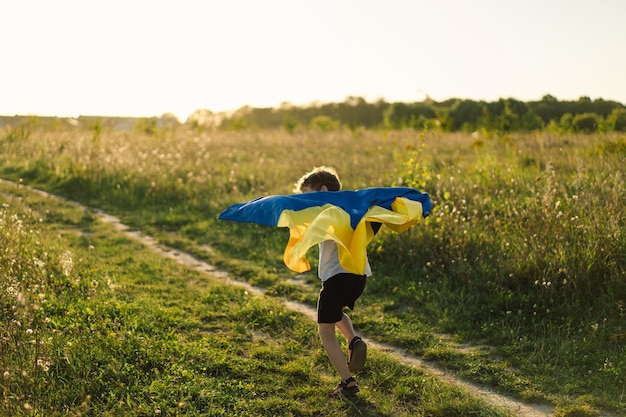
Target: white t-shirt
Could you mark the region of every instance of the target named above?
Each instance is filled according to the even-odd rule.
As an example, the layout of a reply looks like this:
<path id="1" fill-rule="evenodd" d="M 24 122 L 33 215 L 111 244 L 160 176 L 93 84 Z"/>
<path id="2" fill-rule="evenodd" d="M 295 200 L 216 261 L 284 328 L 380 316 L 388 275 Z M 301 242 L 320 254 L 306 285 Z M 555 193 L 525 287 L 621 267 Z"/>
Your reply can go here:
<path id="1" fill-rule="evenodd" d="M 349 273 L 339 264 L 338 249 L 336 243 L 331 240 L 327 240 L 319 243 L 319 256 L 318 275 L 321 280 L 324 281 L 340 273 Z M 366 255 L 366 265 L 365 276 L 371 276 L 372 274 L 371 268 Z"/>

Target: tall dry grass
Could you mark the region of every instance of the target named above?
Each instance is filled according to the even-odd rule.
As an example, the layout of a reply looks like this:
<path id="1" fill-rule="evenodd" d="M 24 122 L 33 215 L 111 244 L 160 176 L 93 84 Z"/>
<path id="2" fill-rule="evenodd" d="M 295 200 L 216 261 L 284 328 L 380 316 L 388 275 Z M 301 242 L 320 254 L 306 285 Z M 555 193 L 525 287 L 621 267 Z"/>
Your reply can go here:
<path id="1" fill-rule="evenodd" d="M 347 189 L 400 184 L 414 186 L 430 193 L 436 206 L 424 224 L 401 236 L 383 232 L 372 246 L 370 253 L 380 279 L 368 286 L 372 298 L 391 306 L 389 311 L 402 319 L 394 321 L 410 330 L 420 319 L 465 338 L 499 344 L 517 366 L 532 374 L 541 371 L 547 391 L 563 383 L 575 391 L 596 390 L 598 394 L 619 398 L 619 387 L 626 370 L 624 358 L 626 283 L 626 210 L 625 178 L 626 138 L 623 134 L 587 135 L 539 133 L 499 136 L 406 131 L 294 131 L 201 132 L 182 128 L 157 133 L 42 129 L 5 131 L 0 134 L 3 160 L 0 170 L 4 175 L 42 186 L 94 206 L 109 208 L 132 219 L 135 225 L 166 229 L 199 243 L 209 243 L 229 256 L 249 260 L 267 269 L 278 268 L 283 237 L 269 231 L 216 222 L 215 215 L 228 205 L 263 195 L 289 193 L 294 180 L 317 164 L 336 166 Z M 569 376 L 558 375 L 560 365 L 571 371 Z M 388 326 L 381 322 L 378 331 L 385 333 Z"/>

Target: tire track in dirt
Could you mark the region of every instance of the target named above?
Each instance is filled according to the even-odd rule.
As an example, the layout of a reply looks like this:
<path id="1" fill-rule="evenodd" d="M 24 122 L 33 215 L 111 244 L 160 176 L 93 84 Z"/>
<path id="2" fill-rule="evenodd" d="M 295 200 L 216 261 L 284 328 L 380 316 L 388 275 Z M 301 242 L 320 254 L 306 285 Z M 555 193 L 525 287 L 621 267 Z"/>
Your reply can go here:
<path id="1" fill-rule="evenodd" d="M 475 396 L 482 399 L 491 404 L 507 410 L 517 417 L 548 417 L 553 415 L 554 407 L 548 405 L 532 404 L 525 403 L 511 397 L 497 393 L 488 387 L 465 380 L 460 378 L 448 370 L 431 362 L 426 361 L 397 347 L 370 339 L 364 338 L 370 347 L 386 353 L 401 363 L 419 368 L 432 375 L 436 376 L 449 383 L 463 388 Z M 87 207 L 77 202 L 24 185 L 1 179 L 0 183 L 26 188 L 31 192 L 89 211 L 94 212 L 101 221 L 111 225 L 131 238 L 143 244 L 160 255 L 174 260 L 201 273 L 206 273 L 220 279 L 228 284 L 244 288 L 251 293 L 263 296 L 264 292 L 262 289 L 232 278 L 229 273 L 220 270 L 206 262 L 198 259 L 187 253 L 160 244 L 152 237 L 133 230 L 128 226 L 122 223 L 120 219 L 101 210 Z M 301 313 L 316 322 L 316 311 L 307 305 L 287 300 L 283 300 L 285 306 L 289 309 Z"/>

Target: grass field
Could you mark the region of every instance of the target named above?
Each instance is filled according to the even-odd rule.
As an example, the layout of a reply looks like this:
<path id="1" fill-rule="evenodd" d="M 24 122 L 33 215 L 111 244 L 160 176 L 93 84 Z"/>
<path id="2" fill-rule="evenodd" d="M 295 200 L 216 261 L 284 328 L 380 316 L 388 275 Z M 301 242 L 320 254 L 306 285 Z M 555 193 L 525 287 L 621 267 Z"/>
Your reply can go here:
<path id="1" fill-rule="evenodd" d="M 560 415 L 595 415 L 594 408 L 626 414 L 625 346 L 626 255 L 624 173 L 625 135 L 588 136 L 537 134 L 503 137 L 413 132 L 275 131 L 208 133 L 181 129 L 146 133 L 25 127 L 0 133 L 0 176 L 32 185 L 117 215 L 127 223 L 226 270 L 272 294 L 313 305 L 320 285 L 314 273 L 294 276 L 281 264 L 286 230 L 216 221 L 214 216 L 229 204 L 268 194 L 287 194 L 300 174 L 319 164 L 336 166 L 347 189 L 405 184 L 430 193 L 436 206 L 426 222 L 403 234 L 381 233 L 369 248 L 374 274 L 353 318 L 359 331 L 370 337 L 395 344 L 475 380 L 526 400 L 552 402 Z M 19 239 L 3 242 L 2 282 L 4 410 L 24 410 L 25 403 L 41 416 L 63 404 L 70 412 L 97 415 L 109 413 L 163 414 L 264 415 L 270 410 L 284 410 L 283 415 L 331 415 L 338 412 L 371 415 L 468 415 L 497 413 L 416 370 L 407 369 L 383 357 L 375 357 L 362 377 L 368 393 L 356 404 L 329 400 L 324 396 L 332 375 L 311 325 L 270 299 L 254 299 L 240 290 L 197 279 L 193 274 L 144 253 L 89 217 L 65 206 L 50 207 L 29 194 L 18 200 L 15 191 L 3 190 L 2 239 Z"/>

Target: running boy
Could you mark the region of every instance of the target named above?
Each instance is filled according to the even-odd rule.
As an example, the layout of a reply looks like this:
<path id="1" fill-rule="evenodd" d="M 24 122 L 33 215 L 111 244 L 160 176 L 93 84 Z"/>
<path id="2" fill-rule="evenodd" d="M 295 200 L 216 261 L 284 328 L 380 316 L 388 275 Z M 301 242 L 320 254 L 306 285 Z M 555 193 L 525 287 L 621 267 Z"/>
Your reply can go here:
<path id="1" fill-rule="evenodd" d="M 338 386 L 333 390 L 332 395 L 351 395 L 360 392 L 352 373 L 360 370 L 364 365 L 367 353 L 366 343 L 355 333 L 351 320 L 343 311 L 347 307 L 353 310 L 355 302 L 363 292 L 366 284 L 366 277 L 371 275 L 371 269 L 367 259 L 365 275 L 357 275 L 349 272 L 342 268 L 339 262 L 337 244 L 331 240 L 327 240 L 319 244 L 319 258 L 318 275 L 322 282 L 322 287 L 319 295 L 317 308 L 318 318 L 318 330 L 322 344 L 331 362 L 339 374 L 341 380 Z M 341 183 L 337 174 L 333 168 L 321 166 L 314 169 L 300 178 L 294 188 L 294 192 L 302 193 L 320 191 L 341 191 Z M 336 336 L 336 329 L 339 329 L 349 343 L 348 349 L 349 361 L 347 363 L 340 344 Z"/>

